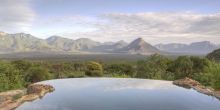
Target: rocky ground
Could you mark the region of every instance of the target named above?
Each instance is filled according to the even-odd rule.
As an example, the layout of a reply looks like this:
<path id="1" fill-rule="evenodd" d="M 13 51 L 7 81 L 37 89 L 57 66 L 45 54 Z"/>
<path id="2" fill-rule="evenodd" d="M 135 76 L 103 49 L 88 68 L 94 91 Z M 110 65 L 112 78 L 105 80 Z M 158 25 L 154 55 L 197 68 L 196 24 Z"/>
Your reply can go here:
<path id="1" fill-rule="evenodd" d="M 173 84 L 186 88 L 192 88 L 201 93 L 208 95 L 213 96 L 219 99 L 220 99 L 220 91 L 216 91 L 212 88 L 209 88 L 202 85 L 198 82 L 192 79 L 188 78 L 183 78 L 185 79 L 181 79 L 173 81 Z"/>
<path id="2" fill-rule="evenodd" d="M 32 101 L 39 98 L 44 96 L 46 93 L 54 91 L 54 88 L 53 87 L 49 85 L 37 84 L 33 84 L 29 86 L 27 87 L 29 88 L 22 90 L 14 90 L 0 93 L 0 110 L 10 110 L 14 109 L 23 103 L 23 102 L 28 101 Z"/>

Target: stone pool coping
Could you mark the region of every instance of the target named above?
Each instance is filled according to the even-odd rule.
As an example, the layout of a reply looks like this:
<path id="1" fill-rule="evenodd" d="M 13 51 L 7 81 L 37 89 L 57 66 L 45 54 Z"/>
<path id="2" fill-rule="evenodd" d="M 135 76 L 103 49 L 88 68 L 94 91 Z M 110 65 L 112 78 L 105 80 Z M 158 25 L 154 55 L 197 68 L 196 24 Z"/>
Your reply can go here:
<path id="1" fill-rule="evenodd" d="M 23 103 L 27 101 L 32 101 L 34 100 L 42 97 L 47 93 L 51 92 L 55 90 L 54 87 L 53 87 L 49 85 L 39 84 L 33 84 L 29 85 L 27 89 L 19 90 L 13 90 L 5 92 L 1 92 L 0 95 L 0 110 L 11 110 L 16 108 L 22 104 Z"/>
<path id="2" fill-rule="evenodd" d="M 208 96 L 213 96 L 220 100 L 220 91 L 215 91 L 213 88 L 207 87 L 204 86 L 197 81 L 194 80 L 186 77 L 186 78 L 173 81 L 173 85 L 174 84 L 178 86 L 180 86 L 186 88 L 192 88 L 198 92 L 202 93 L 203 94 L 210 95 Z"/>

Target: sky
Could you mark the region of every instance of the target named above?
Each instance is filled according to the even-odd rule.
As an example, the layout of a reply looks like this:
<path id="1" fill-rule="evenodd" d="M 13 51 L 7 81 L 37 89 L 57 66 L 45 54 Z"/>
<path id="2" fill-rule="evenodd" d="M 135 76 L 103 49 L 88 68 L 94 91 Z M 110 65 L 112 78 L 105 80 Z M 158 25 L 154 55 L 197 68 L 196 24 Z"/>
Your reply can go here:
<path id="1" fill-rule="evenodd" d="M 151 44 L 164 43 L 189 43 L 199 41 L 209 41 L 220 44 L 220 0 L 0 0 L 0 31 L 8 33 L 18 33 L 22 32 L 34 35 L 35 36 L 44 39 L 54 35 L 60 36 L 73 39 L 82 38 L 89 38 L 98 41 L 103 42 L 124 40 L 129 42 L 137 38 L 141 37 Z"/>

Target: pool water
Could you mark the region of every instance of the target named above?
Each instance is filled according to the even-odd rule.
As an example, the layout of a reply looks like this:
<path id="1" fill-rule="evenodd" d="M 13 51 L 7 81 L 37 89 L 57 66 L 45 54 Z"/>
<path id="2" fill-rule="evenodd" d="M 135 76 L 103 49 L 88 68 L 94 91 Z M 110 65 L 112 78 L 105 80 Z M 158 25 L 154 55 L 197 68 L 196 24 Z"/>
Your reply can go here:
<path id="1" fill-rule="evenodd" d="M 200 93 L 192 89 L 187 89 L 173 85 L 171 81 L 151 80 L 143 79 L 121 78 L 73 78 L 69 79 L 64 79 L 52 80 L 40 82 L 42 84 L 49 84 L 56 88 L 54 92 L 47 94 L 42 98 L 31 102 L 26 102 L 15 110 L 220 110 L 220 101 L 214 97 L 208 96 Z"/>

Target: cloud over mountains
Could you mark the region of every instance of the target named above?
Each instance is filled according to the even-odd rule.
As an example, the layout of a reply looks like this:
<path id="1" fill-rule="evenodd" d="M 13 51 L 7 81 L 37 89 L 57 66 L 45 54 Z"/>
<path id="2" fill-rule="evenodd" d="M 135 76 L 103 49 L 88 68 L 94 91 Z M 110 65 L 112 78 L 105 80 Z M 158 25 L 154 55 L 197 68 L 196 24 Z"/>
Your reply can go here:
<path id="1" fill-rule="evenodd" d="M 87 37 L 91 37 L 95 39 L 102 37 L 109 40 L 113 40 L 113 41 L 119 37 L 122 37 L 119 39 L 125 39 L 130 41 L 136 37 L 143 37 L 148 41 L 152 43 L 156 43 L 163 42 L 167 43 L 172 42 L 180 42 L 189 43 L 195 41 L 199 41 L 208 40 L 214 42 L 219 43 L 220 39 L 219 34 L 220 36 L 220 31 L 218 27 L 220 26 L 220 14 L 200 14 L 191 12 L 175 13 L 171 13 L 166 12 L 162 13 L 132 13 L 134 14 L 128 13 L 129 14 L 123 13 L 119 13 L 105 14 L 98 17 L 98 19 L 102 19 L 102 22 L 97 22 L 92 25 L 96 28 L 96 31 L 88 32 L 68 34 L 70 36 Z"/>
<path id="2" fill-rule="evenodd" d="M 32 5 L 33 0 L 1 0 L 0 9 L 0 31 L 5 31 L 11 33 L 24 32 L 32 34 L 38 37 L 45 38 L 45 36 L 51 36 L 55 34 L 57 35 L 66 36 L 69 38 L 90 38 L 94 40 L 101 41 L 116 41 L 119 39 L 123 39 L 127 41 L 130 41 L 136 38 L 141 37 L 153 44 L 161 43 L 179 42 L 184 43 L 188 43 L 198 41 L 202 41 L 206 40 L 217 43 L 220 43 L 220 13 L 200 13 L 187 11 L 179 12 L 146 12 L 140 13 L 134 12 L 126 13 L 122 12 L 116 13 L 107 12 L 102 14 L 95 15 L 71 14 L 62 15 L 62 13 L 57 12 L 57 16 L 43 15 L 39 14 Z"/>
<path id="3" fill-rule="evenodd" d="M 34 20 L 35 14 L 33 10 L 31 9 L 30 4 L 30 0 L 1 0 L 0 7 L 0 30 L 3 31 L 12 32 L 23 31 L 27 31 L 32 28 L 31 27 L 32 21 Z"/>

